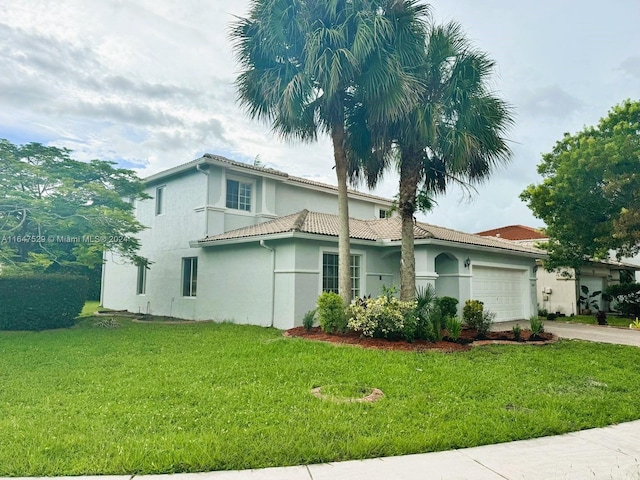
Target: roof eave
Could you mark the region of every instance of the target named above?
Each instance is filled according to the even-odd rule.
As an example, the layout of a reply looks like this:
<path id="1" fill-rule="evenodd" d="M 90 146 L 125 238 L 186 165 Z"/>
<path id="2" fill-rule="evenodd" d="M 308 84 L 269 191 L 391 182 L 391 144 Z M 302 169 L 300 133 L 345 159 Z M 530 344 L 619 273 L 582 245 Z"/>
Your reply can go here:
<path id="1" fill-rule="evenodd" d="M 299 239 L 307 239 L 311 240 L 337 242 L 338 236 L 324 234 L 292 231 L 284 232 L 270 234 L 256 235 L 219 240 L 205 241 L 199 240 L 189 241 L 190 248 L 213 247 L 228 245 L 235 245 L 241 243 L 249 243 L 258 242 L 262 240 L 268 241 L 294 238 Z M 352 238 L 349 242 L 353 245 L 383 245 L 383 241 Z"/>
<path id="2" fill-rule="evenodd" d="M 537 259 L 544 259 L 549 256 L 543 252 L 532 252 L 512 249 L 499 246 L 477 245 L 469 243 L 431 238 L 427 238 L 425 239 L 415 239 L 415 245 L 425 244 L 429 244 L 445 246 L 456 246 L 460 248 L 464 248 L 478 251 L 491 252 L 498 250 L 521 256 Z M 400 243 L 400 240 L 395 242 Z"/>

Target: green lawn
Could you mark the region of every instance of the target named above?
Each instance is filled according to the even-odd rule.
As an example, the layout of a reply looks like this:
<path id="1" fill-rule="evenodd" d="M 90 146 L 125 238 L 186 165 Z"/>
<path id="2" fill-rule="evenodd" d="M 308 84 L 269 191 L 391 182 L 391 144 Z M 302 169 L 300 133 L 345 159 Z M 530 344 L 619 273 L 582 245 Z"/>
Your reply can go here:
<path id="1" fill-rule="evenodd" d="M 490 346 L 456 354 L 377 351 L 285 338 L 274 329 L 210 323 L 177 325 L 143 324 L 120 318 L 118 328 L 98 328 L 94 317 L 86 317 L 73 329 L 41 332 L 0 332 L 0 476 L 34 476 L 187 472 L 289 465 L 434 451 L 542 436 L 611 424 L 640 418 L 637 387 L 640 383 L 640 348 L 564 340 L 551 346 Z M 329 392 L 363 392 L 369 387 L 379 387 L 386 396 L 375 404 L 335 403 L 313 397 L 309 391 L 315 386 L 329 386 Z"/>
<path id="2" fill-rule="evenodd" d="M 554 321 L 562 322 L 577 323 L 597 325 L 597 321 L 594 315 L 578 315 L 571 317 L 559 317 Z M 628 328 L 630 323 L 634 320 L 627 318 L 607 315 L 607 321 L 610 326 L 612 326 Z M 545 322 L 553 322 L 551 321 L 545 320 Z"/>
<path id="3" fill-rule="evenodd" d="M 98 301 L 87 301 L 84 306 L 81 312 L 80 317 L 85 317 L 90 316 L 94 314 L 99 310 L 101 309 L 101 308 Z"/>

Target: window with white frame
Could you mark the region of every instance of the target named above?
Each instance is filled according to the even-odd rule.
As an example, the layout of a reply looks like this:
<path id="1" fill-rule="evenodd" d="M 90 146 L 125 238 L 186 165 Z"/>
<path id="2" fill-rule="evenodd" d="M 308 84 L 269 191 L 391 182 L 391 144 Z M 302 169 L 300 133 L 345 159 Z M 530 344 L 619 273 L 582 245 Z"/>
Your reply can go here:
<path id="1" fill-rule="evenodd" d="M 227 179 L 226 198 L 226 207 L 233 209 L 250 212 L 251 211 L 253 183 L 249 182 L 244 182 L 239 180 Z"/>
<path id="2" fill-rule="evenodd" d="M 147 267 L 144 265 L 138 265 L 137 278 L 137 294 L 142 295 L 146 294 L 146 281 Z"/>
<path id="3" fill-rule="evenodd" d="M 338 254 L 334 253 L 323 253 L 322 278 L 322 290 L 326 292 L 331 292 L 338 293 Z M 350 262 L 351 292 L 353 298 L 359 297 L 361 289 L 361 255 L 350 255 Z"/>
<path id="4" fill-rule="evenodd" d="M 165 202 L 164 197 L 164 192 L 165 188 L 166 187 L 162 186 L 156 188 L 155 203 L 155 214 L 158 215 L 164 214 L 165 207 L 164 202 Z"/>
<path id="5" fill-rule="evenodd" d="M 390 218 L 391 217 L 391 213 L 389 210 L 383 209 L 379 209 L 379 218 L 382 219 Z"/>
<path id="6" fill-rule="evenodd" d="M 195 297 L 197 290 L 197 277 L 198 257 L 187 257 L 182 259 L 182 296 L 187 297 Z"/>

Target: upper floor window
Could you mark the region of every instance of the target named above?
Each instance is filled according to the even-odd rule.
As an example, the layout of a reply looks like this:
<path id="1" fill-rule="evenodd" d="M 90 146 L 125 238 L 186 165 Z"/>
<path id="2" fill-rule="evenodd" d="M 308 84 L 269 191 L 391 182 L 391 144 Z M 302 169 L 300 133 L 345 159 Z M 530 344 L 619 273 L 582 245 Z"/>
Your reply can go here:
<path id="1" fill-rule="evenodd" d="M 226 200 L 226 207 L 229 208 L 250 212 L 251 211 L 253 183 L 227 179 Z"/>
<path id="2" fill-rule="evenodd" d="M 198 257 L 187 257 L 182 259 L 182 296 L 189 297 L 195 297 L 197 292 L 197 271 Z"/>
<path id="3" fill-rule="evenodd" d="M 164 192 L 165 188 L 166 187 L 162 186 L 156 188 L 155 203 L 155 214 L 158 215 L 164 214 L 165 208 Z"/>
<path id="4" fill-rule="evenodd" d="M 389 218 L 391 217 L 391 213 L 389 210 L 383 209 L 379 209 L 379 218 L 382 219 Z"/>
<path id="5" fill-rule="evenodd" d="M 332 253 L 323 253 L 322 278 L 322 290 L 326 292 L 331 292 L 338 293 L 338 254 Z M 361 255 L 350 255 L 350 262 L 351 292 L 353 298 L 359 297 L 361 290 L 360 284 L 361 284 Z"/>

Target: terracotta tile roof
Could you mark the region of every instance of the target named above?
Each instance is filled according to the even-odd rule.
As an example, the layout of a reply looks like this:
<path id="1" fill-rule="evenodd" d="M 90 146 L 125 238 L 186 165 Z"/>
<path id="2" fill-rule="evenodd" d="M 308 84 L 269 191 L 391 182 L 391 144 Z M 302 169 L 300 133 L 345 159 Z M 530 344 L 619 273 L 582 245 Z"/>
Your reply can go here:
<path id="1" fill-rule="evenodd" d="M 546 239 L 548 238 L 544 232 L 539 229 L 521 225 L 511 225 L 476 233 L 476 235 L 487 237 L 497 237 L 509 240 L 531 240 Z"/>
<path id="2" fill-rule="evenodd" d="M 293 232 L 299 232 L 337 237 L 339 230 L 338 216 L 304 210 L 297 213 L 282 217 L 260 224 L 234 230 L 225 233 L 204 238 L 196 242 L 203 245 L 211 245 L 221 241 Z M 416 240 L 429 239 L 455 243 L 489 247 L 507 250 L 544 255 L 545 253 L 538 249 L 517 244 L 500 238 L 484 237 L 441 227 L 417 221 L 414 225 L 414 235 Z M 401 237 L 401 220 L 398 216 L 394 218 L 370 220 L 350 219 L 350 237 L 354 239 L 376 241 L 399 241 Z"/>

